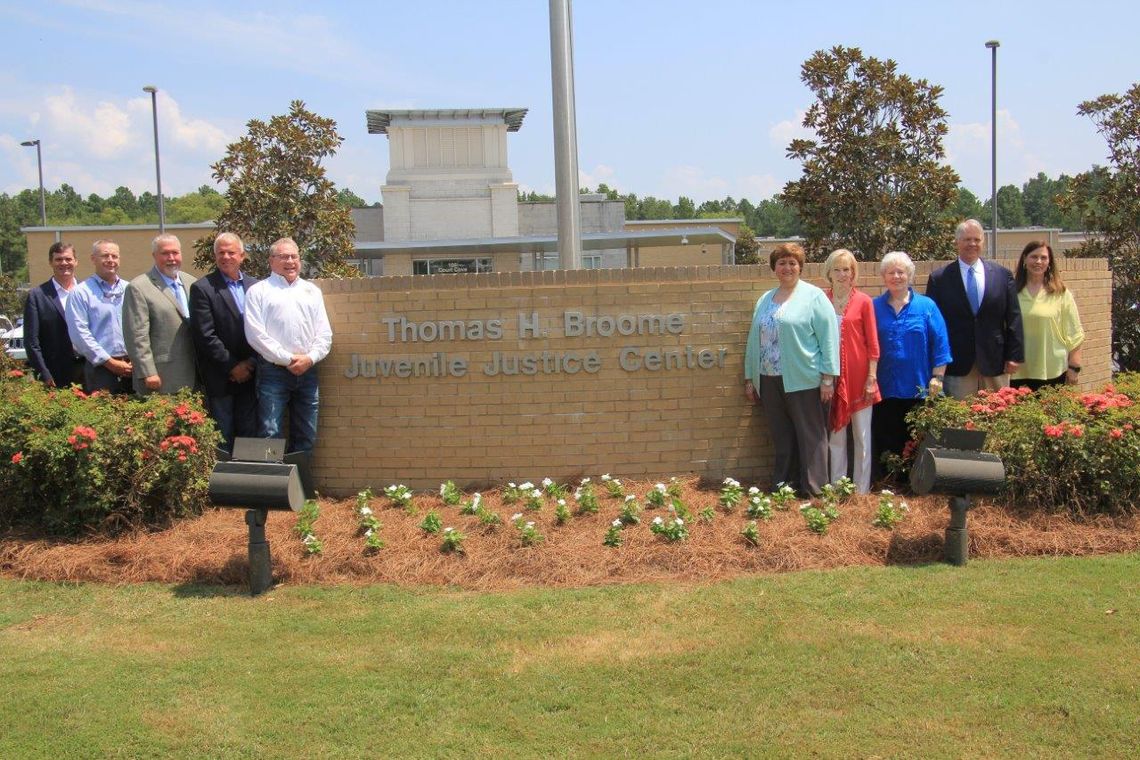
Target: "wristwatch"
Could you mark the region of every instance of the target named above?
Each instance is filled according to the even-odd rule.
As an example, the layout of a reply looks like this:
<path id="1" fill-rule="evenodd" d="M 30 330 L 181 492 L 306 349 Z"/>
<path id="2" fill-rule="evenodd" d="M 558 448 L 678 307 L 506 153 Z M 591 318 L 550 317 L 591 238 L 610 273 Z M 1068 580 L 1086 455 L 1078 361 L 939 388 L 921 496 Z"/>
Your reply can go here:
<path id="1" fill-rule="evenodd" d="M 821 382 L 822 387 L 827 387 L 829 388 L 833 386 L 834 382 L 832 379 L 826 379 Z"/>

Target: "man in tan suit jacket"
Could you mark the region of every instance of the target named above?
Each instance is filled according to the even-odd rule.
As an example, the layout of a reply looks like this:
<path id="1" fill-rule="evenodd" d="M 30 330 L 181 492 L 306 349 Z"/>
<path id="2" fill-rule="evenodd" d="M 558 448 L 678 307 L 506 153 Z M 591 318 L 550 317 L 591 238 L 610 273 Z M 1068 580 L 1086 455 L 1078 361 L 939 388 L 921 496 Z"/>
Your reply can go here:
<path id="1" fill-rule="evenodd" d="M 165 233 L 155 238 L 152 244 L 153 268 L 132 280 L 126 292 L 123 311 L 123 330 L 127 351 L 133 366 L 133 383 L 135 392 L 141 395 L 152 393 L 172 394 L 183 388 L 196 386 L 195 354 L 192 335 L 188 321 L 189 288 L 197 279 L 181 272 L 182 256 L 179 238 Z"/>

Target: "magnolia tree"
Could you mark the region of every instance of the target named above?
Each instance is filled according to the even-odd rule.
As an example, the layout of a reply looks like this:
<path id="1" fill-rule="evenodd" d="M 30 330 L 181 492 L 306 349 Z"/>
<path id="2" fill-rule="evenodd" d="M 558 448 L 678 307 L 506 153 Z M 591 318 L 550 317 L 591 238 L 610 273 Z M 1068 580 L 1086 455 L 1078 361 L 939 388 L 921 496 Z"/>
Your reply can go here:
<path id="1" fill-rule="evenodd" d="M 214 179 L 227 185 L 224 208 L 216 220 L 215 234 L 198 241 L 195 264 L 208 269 L 213 263 L 212 245 L 215 235 L 230 231 L 242 237 L 249 255 L 245 268 L 259 277 L 268 273 L 268 248 L 278 238 L 291 237 L 298 243 L 308 276 L 327 277 L 357 276 L 358 271 L 344 262 L 354 253 L 354 225 L 348 210 L 339 201 L 335 184 L 327 178 L 322 159 L 335 154 L 344 139 L 337 133 L 335 121 L 309 112 L 301 101 L 292 101 L 288 115 L 273 116 L 269 121 L 250 120 L 246 136 L 228 146 L 226 156 L 212 166 Z"/>
<path id="2" fill-rule="evenodd" d="M 801 79 L 817 97 L 803 118 L 803 126 L 813 131 L 813 137 L 792 140 L 786 154 L 803 162 L 803 177 L 784 186 L 784 200 L 798 212 L 809 255 L 818 259 L 834 248 L 845 247 L 855 252 L 860 259 L 872 260 L 891 250 L 906 250 L 915 258 L 935 258 L 951 252 L 958 178 L 953 169 L 940 163 L 945 154 L 942 142 L 947 133 L 946 112 L 939 104 L 943 88 L 897 73 L 895 61 L 866 57 L 858 48 L 839 47 L 817 52 L 802 65 Z"/>
<path id="3" fill-rule="evenodd" d="M 1108 94 L 1079 104 L 1078 113 L 1091 118 L 1108 144 L 1110 168 L 1100 167 L 1077 176 L 1069 184 L 1068 192 L 1062 199 L 1063 209 L 1083 214 L 1086 230 L 1090 231 L 1087 241 L 1075 251 L 1073 255 L 1108 258 L 1113 280 L 1112 311 L 1112 345 L 1114 358 L 1122 370 L 1140 371 L 1140 83 L 1136 83 L 1124 95 Z"/>

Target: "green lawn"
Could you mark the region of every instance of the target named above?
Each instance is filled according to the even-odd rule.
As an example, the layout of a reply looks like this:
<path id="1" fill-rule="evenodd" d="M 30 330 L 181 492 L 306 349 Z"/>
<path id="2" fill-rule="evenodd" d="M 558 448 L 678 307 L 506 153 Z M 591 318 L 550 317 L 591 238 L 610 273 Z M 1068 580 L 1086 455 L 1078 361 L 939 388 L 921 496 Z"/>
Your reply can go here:
<path id="1" fill-rule="evenodd" d="M 1140 738 L 1140 554 L 1087 558 L 972 562 L 966 569 L 946 566 L 868 568 L 763 576 L 709 585 L 663 585 L 489 594 L 435 589 L 293 587 L 252 599 L 234 591 L 204 587 L 61 585 L 0 580 L 0 757 L 402 757 L 789 756 L 863 757 L 1128 756 Z"/>

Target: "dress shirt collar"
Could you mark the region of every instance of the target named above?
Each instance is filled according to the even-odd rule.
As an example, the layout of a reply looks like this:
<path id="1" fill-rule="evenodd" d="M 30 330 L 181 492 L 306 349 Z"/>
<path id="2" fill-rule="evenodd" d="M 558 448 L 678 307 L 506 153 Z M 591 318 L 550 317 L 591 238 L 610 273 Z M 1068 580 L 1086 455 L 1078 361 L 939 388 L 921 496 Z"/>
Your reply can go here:
<path id="1" fill-rule="evenodd" d="M 288 288 L 296 286 L 304 280 L 299 276 L 291 283 L 282 275 L 275 273 L 271 273 L 267 279 L 271 283 L 276 287 L 283 288 Z"/>
<path id="2" fill-rule="evenodd" d="M 51 280 L 57 294 L 62 298 L 69 294 L 71 290 L 63 287 L 57 279 L 53 276 Z M 75 281 L 73 278 L 72 285 L 72 290 L 75 285 Z"/>

